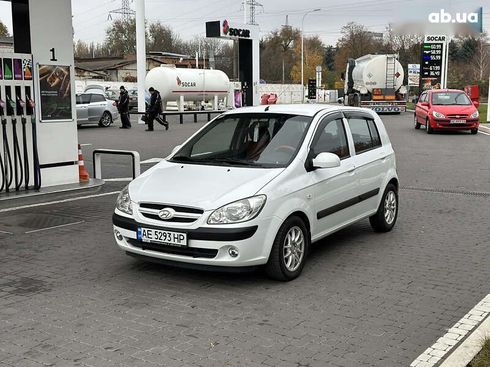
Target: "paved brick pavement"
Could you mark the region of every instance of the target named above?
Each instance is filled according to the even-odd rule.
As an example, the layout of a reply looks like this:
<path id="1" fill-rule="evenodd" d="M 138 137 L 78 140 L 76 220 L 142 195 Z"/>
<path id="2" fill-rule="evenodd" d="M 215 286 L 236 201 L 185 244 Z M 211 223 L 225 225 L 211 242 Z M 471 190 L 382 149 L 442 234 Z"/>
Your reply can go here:
<path id="1" fill-rule="evenodd" d="M 428 135 L 412 134 L 409 116 L 394 116 L 386 121 L 398 153 L 401 184 L 415 188 L 400 191 L 401 211 L 395 230 L 387 234 L 372 233 L 367 220 L 327 238 L 314 246 L 302 276 L 291 283 L 273 282 L 260 273 L 242 274 L 224 274 L 176 269 L 134 260 L 119 251 L 112 239 L 110 218 L 115 196 L 72 202 L 0 214 L 0 229 L 14 233 L 0 235 L 0 366 L 282 366 L 407 366 L 489 292 L 490 272 L 488 261 L 490 250 L 489 226 L 490 195 L 470 195 L 423 191 L 426 187 L 484 191 L 465 171 L 469 158 L 474 150 L 488 153 L 489 137 L 471 135 L 472 146 L 453 156 L 450 165 L 444 155 L 455 135 L 437 135 L 421 144 Z M 27 213 L 84 222 L 79 225 L 27 234 L 34 226 L 33 221 L 12 220 Z M 425 173 L 424 153 L 432 156 L 431 174 Z M 475 178 L 489 181 L 490 174 L 478 171 Z M 470 137 L 460 135 L 453 145 Z"/>

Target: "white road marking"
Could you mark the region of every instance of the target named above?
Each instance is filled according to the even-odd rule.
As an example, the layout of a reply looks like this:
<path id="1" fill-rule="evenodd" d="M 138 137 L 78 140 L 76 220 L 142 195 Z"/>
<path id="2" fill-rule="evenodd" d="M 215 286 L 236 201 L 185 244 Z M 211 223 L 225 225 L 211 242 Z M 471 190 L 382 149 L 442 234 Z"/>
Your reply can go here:
<path id="1" fill-rule="evenodd" d="M 164 159 L 162 158 L 152 158 L 145 160 L 139 163 L 142 164 L 147 164 L 158 163 Z"/>
<path id="2" fill-rule="evenodd" d="M 481 131 L 479 131 L 479 133 L 490 136 L 490 133 L 485 132 Z"/>
<path id="3" fill-rule="evenodd" d="M 451 328 L 447 332 L 444 336 L 438 339 L 432 346 L 428 348 L 410 364 L 410 367 L 422 366 L 427 367 L 431 367 L 437 365 L 446 358 L 449 353 L 458 348 L 468 333 L 473 332 L 474 329 L 480 326 L 490 313 L 490 294 L 485 297 Z M 465 364 L 456 364 L 459 366 L 466 366 L 473 357 L 473 355 Z M 455 364 L 446 364 L 443 362 L 440 366 L 455 366 Z M 478 352 L 478 347 L 476 351 Z"/>
<path id="4" fill-rule="evenodd" d="M 93 198 L 101 197 L 118 194 L 121 192 L 119 191 L 114 191 L 106 193 L 89 195 L 81 197 L 72 198 L 54 201 L 42 203 L 25 205 L 21 206 L 3 209 L 0 209 L 0 213 L 7 212 L 24 209 L 30 208 L 50 205 L 69 202 L 76 201 Z"/>
<path id="5" fill-rule="evenodd" d="M 38 232 L 45 231 L 53 229 L 61 228 L 74 225 L 81 224 L 85 222 L 83 221 L 80 221 L 76 222 L 60 225 L 34 230 L 28 231 L 24 233 L 27 234 L 34 233 Z"/>
<path id="6" fill-rule="evenodd" d="M 121 182 L 128 181 L 128 182 L 133 180 L 133 178 L 131 177 L 124 177 L 122 178 L 113 178 L 103 179 L 104 181 L 109 182 Z"/>
<path id="7" fill-rule="evenodd" d="M 92 146 L 92 144 L 88 143 L 84 143 L 86 144 L 80 144 L 81 147 L 88 146 Z"/>
<path id="8" fill-rule="evenodd" d="M 13 233 L 12 232 L 4 231 L 0 230 L 0 233 L 4 234 L 8 234 L 13 235 Z"/>

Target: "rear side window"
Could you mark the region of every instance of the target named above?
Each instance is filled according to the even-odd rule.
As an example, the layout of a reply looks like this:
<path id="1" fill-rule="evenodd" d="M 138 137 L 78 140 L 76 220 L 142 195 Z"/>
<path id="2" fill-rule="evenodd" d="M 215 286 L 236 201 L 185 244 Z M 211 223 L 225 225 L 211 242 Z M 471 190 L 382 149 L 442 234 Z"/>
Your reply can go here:
<path id="1" fill-rule="evenodd" d="M 368 126 L 371 134 L 372 142 L 372 147 L 375 148 L 380 147 L 381 145 L 381 141 L 378 130 L 374 121 L 375 120 L 368 120 Z"/>
<path id="2" fill-rule="evenodd" d="M 348 119 L 349 125 L 351 130 L 354 143 L 356 154 L 358 154 L 375 148 L 381 146 L 381 143 L 378 131 L 373 120 L 368 119 L 361 117 L 352 117 Z"/>
<path id="3" fill-rule="evenodd" d="M 97 102 L 104 102 L 105 100 L 104 96 L 97 94 L 92 94 L 91 97 L 91 101 L 92 103 Z"/>

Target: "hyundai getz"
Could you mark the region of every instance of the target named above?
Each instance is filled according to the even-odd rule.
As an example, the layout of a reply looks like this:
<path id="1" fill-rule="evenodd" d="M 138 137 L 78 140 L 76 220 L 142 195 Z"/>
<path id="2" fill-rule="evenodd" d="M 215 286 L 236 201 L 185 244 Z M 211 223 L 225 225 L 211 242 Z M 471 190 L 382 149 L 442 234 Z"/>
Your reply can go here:
<path id="1" fill-rule="evenodd" d="M 390 231 L 396 223 L 398 211 L 398 182 L 394 152 L 383 123 L 376 113 L 366 109 L 319 105 L 275 105 L 244 108 L 224 113 L 208 123 L 162 161 L 131 182 L 119 195 L 113 217 L 113 229 L 117 245 L 128 254 L 138 257 L 200 268 L 216 267 L 223 270 L 264 267 L 270 277 L 280 280 L 292 280 L 300 274 L 305 264 L 310 244 L 357 221 L 368 218 L 374 230 L 382 232 Z"/>

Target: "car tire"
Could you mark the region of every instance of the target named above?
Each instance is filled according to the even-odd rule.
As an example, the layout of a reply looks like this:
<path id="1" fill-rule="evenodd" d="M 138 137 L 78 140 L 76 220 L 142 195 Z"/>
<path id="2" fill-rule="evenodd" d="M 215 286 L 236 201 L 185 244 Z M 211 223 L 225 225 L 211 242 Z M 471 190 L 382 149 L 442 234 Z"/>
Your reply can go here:
<path id="1" fill-rule="evenodd" d="M 428 118 L 426 121 L 426 130 L 427 134 L 432 134 L 434 131 L 430 124 L 430 120 Z"/>
<path id="2" fill-rule="evenodd" d="M 386 232 L 391 231 L 396 222 L 398 214 L 398 192 L 396 186 L 390 183 L 386 188 L 381 199 L 377 212 L 369 218 L 370 223 L 374 231 L 379 232 Z"/>
<path id="3" fill-rule="evenodd" d="M 415 114 L 414 115 L 414 125 L 415 129 L 420 129 L 421 125 L 417 120 L 417 118 Z"/>
<path id="4" fill-rule="evenodd" d="M 471 129 L 471 134 L 475 135 L 476 134 L 478 133 L 478 128 L 474 129 Z"/>
<path id="5" fill-rule="evenodd" d="M 108 127 L 112 124 L 113 120 L 112 119 L 112 115 L 107 111 L 105 111 L 102 116 L 99 122 L 99 126 L 102 127 Z"/>
<path id="6" fill-rule="evenodd" d="M 301 273 L 305 263 L 310 243 L 310 236 L 306 226 L 303 220 L 296 216 L 291 216 L 283 223 L 278 232 L 274 241 L 265 270 L 268 276 L 273 279 L 281 281 L 290 281 L 298 277 Z M 289 255 L 285 252 L 289 249 Z"/>

